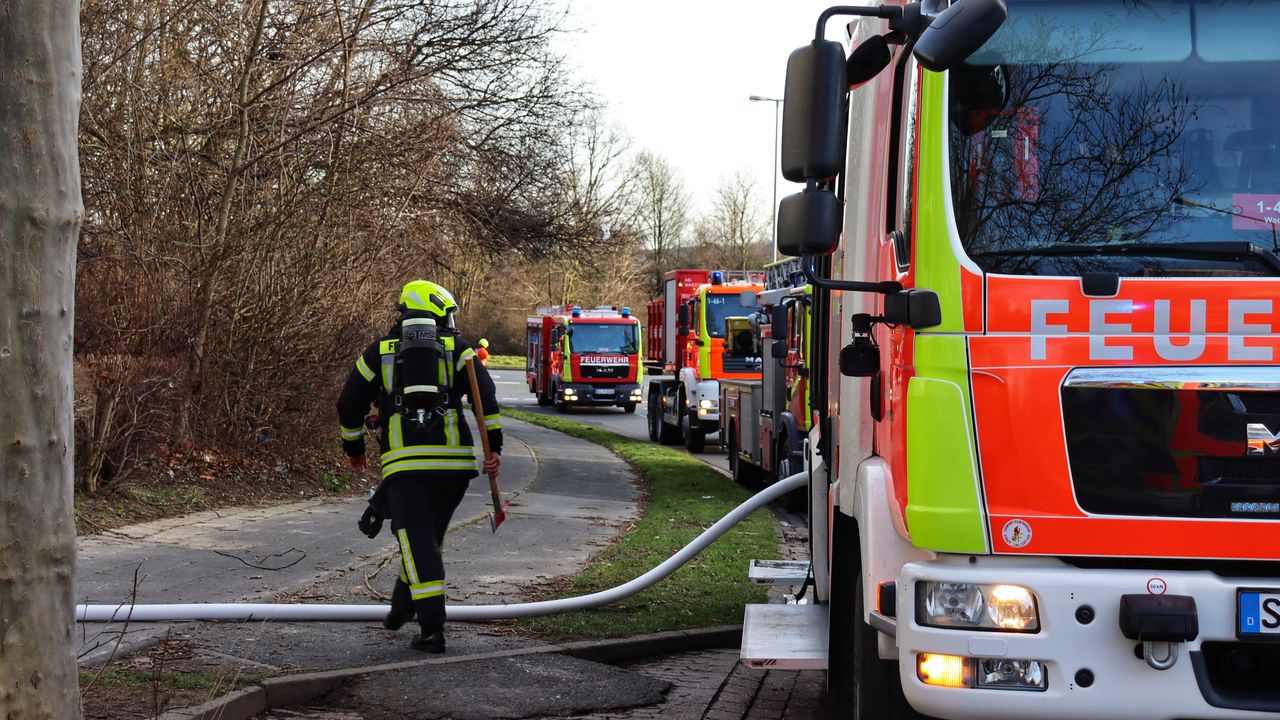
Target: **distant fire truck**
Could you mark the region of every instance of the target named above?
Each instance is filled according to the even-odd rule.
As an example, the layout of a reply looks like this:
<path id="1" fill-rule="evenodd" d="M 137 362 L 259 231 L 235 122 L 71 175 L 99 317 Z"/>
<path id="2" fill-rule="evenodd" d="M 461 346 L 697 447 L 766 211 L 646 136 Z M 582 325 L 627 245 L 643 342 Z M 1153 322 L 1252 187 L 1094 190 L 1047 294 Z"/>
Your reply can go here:
<path id="1" fill-rule="evenodd" d="M 759 294 L 759 306 L 747 324 L 753 343 L 748 353 L 764 359 L 760 378 L 723 380 L 720 384 L 720 402 L 722 435 L 734 482 L 750 488 L 771 484 L 800 470 L 803 465 L 803 442 L 809 433 L 812 419 L 808 385 L 809 381 L 812 291 L 801 270 L 799 260 L 793 258 L 768 266 L 765 290 Z M 806 495 L 802 491 L 789 500 L 802 506 Z"/>
<path id="2" fill-rule="evenodd" d="M 651 301 L 648 306 L 646 367 L 656 376 L 650 378 L 647 391 L 649 433 L 651 440 L 669 445 L 683 441 L 690 452 L 702 452 L 707 436 L 720 430 L 719 380 L 760 378 L 761 358 L 744 351 L 751 345 L 750 333 L 740 326 L 730 333 L 731 318 L 741 322 L 755 312 L 756 294 L 763 289 L 763 273 L 743 271 L 673 270 L 665 276 L 664 297 Z"/>
<path id="3" fill-rule="evenodd" d="M 626 307 L 620 309 L 604 306 L 585 310 L 578 306 L 564 305 L 540 308 L 527 322 L 526 375 L 529 388 L 542 406 L 555 405 L 562 412 L 575 405 L 592 406 L 617 406 L 632 414 L 643 398 L 640 387 L 643 373 L 640 361 L 641 343 L 639 322 Z"/>

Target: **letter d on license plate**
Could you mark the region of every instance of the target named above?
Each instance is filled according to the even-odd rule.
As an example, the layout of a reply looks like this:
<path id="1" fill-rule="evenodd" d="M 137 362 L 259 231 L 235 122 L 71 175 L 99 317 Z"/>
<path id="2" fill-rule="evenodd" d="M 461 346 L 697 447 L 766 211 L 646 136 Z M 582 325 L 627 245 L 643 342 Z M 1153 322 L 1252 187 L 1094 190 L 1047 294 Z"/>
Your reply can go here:
<path id="1" fill-rule="evenodd" d="M 1242 638 L 1250 637 L 1280 640 L 1280 590 L 1238 590 L 1238 636 Z"/>

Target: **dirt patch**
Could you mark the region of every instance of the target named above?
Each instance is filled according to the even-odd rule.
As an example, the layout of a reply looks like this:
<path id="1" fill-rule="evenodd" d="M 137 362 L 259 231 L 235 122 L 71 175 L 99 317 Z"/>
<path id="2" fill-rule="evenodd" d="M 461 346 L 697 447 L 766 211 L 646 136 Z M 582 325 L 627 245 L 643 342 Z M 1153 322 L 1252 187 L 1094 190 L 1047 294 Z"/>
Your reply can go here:
<path id="1" fill-rule="evenodd" d="M 157 717 L 168 710 L 200 704 L 238 688 L 259 682 L 264 676 L 260 671 L 247 670 L 223 660 L 200 655 L 196 646 L 176 639 L 167 639 L 147 651 L 97 667 L 82 669 L 79 677 L 84 720 L 120 720 Z"/>

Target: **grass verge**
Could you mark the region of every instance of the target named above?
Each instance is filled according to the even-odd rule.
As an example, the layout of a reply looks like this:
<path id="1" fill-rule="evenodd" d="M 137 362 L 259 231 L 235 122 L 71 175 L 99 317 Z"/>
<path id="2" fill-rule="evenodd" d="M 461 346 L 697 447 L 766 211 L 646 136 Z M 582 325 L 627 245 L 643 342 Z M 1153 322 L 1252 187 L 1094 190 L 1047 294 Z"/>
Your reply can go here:
<path id="1" fill-rule="evenodd" d="M 682 451 L 626 437 L 569 420 L 505 408 L 503 414 L 602 445 L 635 467 L 650 491 L 650 503 L 642 519 L 614 545 L 595 556 L 581 574 L 556 585 L 547 597 L 568 597 L 599 591 L 625 583 L 661 563 L 751 495 L 705 464 Z M 776 558 L 780 548 L 769 511 L 757 511 L 665 580 L 641 593 L 614 604 L 589 611 L 560 614 L 521 621 L 522 627 L 558 640 L 618 637 L 654 632 L 741 623 L 745 604 L 765 601 L 766 590 L 747 581 L 748 563 L 753 558 Z"/>
<path id="2" fill-rule="evenodd" d="M 490 369 L 524 369 L 526 366 L 526 358 L 522 356 L 500 355 L 491 355 L 486 362 L 486 367 Z"/>

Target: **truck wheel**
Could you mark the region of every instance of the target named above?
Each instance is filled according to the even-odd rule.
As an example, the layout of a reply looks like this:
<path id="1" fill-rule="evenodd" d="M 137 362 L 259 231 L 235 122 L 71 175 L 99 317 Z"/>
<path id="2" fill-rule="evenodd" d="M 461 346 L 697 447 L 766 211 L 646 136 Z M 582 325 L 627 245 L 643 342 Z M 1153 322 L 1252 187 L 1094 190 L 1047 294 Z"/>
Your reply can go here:
<path id="1" fill-rule="evenodd" d="M 761 486 L 759 468 L 751 463 L 745 462 L 739 457 L 738 435 L 736 426 L 731 425 L 726 428 L 727 438 L 726 442 L 728 457 L 728 461 L 732 479 L 738 484 L 747 489 L 756 490 Z"/>
<path id="2" fill-rule="evenodd" d="M 635 414 L 637 407 L 637 403 L 625 403 L 622 407 L 624 413 L 629 414 Z"/>
<path id="3" fill-rule="evenodd" d="M 690 424 L 685 431 L 685 445 L 688 451 L 692 453 L 700 453 L 704 451 L 706 442 L 706 432 L 700 428 L 693 426 L 690 419 Z"/>
<path id="4" fill-rule="evenodd" d="M 796 463 L 791 449 L 789 440 L 786 434 L 782 434 L 779 438 L 774 454 L 775 464 L 773 482 L 778 482 L 803 469 L 802 464 Z M 808 487 L 802 487 L 786 494 L 778 500 L 779 505 L 788 512 L 801 512 L 807 510 L 808 502 Z"/>
<path id="5" fill-rule="evenodd" d="M 834 526 L 829 629 L 828 696 L 832 718 L 844 720 L 924 720 L 924 716 L 917 713 L 907 704 L 902 691 L 896 662 L 879 659 L 877 632 L 863 621 L 864 603 L 855 524 L 852 519 L 837 510 L 834 514 Z"/>
<path id="6" fill-rule="evenodd" d="M 552 406 L 553 402 L 552 398 L 548 395 L 544 393 L 538 392 L 536 396 L 538 406 L 543 407 L 547 407 Z"/>
<path id="7" fill-rule="evenodd" d="M 680 440 L 678 428 L 664 421 L 661 394 L 657 392 L 652 392 L 649 397 L 648 413 L 649 433 L 651 440 L 666 445 L 676 444 Z"/>

